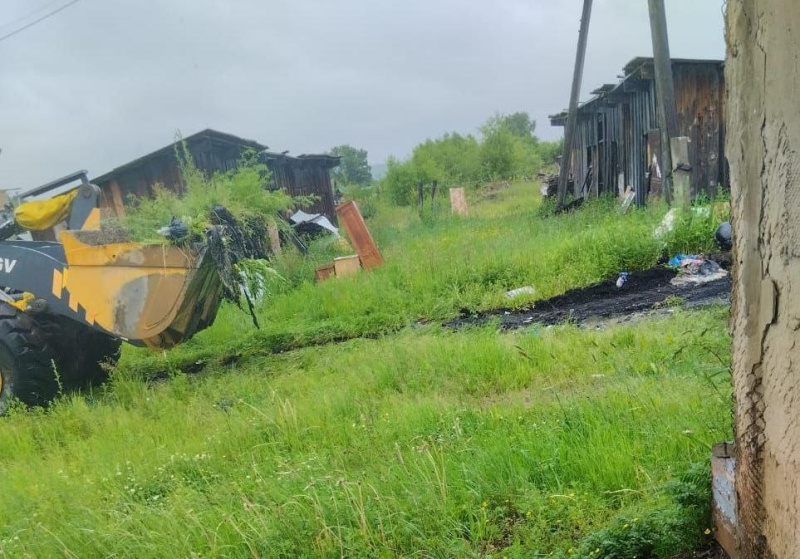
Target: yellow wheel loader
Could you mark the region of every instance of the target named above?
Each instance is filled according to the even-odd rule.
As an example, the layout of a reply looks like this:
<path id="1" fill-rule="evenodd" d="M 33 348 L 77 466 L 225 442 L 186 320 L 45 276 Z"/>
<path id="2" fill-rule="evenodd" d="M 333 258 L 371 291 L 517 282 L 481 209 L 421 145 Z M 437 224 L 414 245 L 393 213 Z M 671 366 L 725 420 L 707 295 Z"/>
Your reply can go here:
<path id="1" fill-rule="evenodd" d="M 99 188 L 88 181 L 85 170 L 21 194 L 14 205 L 7 205 L 0 228 L 0 411 L 1 415 L 15 398 L 29 405 L 45 404 L 55 396 L 60 385 L 69 389 L 99 383 L 107 378 L 108 367 L 116 362 L 122 341 L 154 348 L 168 348 L 190 338 L 194 334 L 212 324 L 222 299 L 223 284 L 208 247 L 217 232 L 211 227 L 202 241 L 176 244 L 147 244 L 124 241 L 124 235 L 110 234 L 100 229 Z M 49 230 L 56 225 L 58 242 L 25 240 L 25 231 Z M 68 190 L 44 200 L 34 200 L 64 189 Z M 79 180 L 78 187 L 68 188 Z"/>

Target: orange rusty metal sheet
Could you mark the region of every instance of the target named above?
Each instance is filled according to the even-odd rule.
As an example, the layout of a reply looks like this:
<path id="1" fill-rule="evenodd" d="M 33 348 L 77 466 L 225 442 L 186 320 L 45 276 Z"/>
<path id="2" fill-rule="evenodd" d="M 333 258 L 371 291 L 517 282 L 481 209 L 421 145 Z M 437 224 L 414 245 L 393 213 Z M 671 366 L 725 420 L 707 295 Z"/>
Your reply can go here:
<path id="1" fill-rule="evenodd" d="M 383 258 L 372 238 L 355 201 L 351 200 L 336 207 L 336 211 L 342 226 L 345 230 L 348 237 L 352 243 L 365 269 L 370 270 L 383 264 Z"/>

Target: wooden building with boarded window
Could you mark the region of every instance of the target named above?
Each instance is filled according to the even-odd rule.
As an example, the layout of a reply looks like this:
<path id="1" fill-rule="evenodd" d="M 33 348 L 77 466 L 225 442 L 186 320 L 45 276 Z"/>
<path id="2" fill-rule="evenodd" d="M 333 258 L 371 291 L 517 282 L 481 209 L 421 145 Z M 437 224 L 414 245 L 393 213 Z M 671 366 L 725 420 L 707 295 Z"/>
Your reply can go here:
<path id="1" fill-rule="evenodd" d="M 572 151 L 571 170 L 575 186 L 574 196 L 580 196 L 583 188 L 591 195 L 610 193 L 621 194 L 628 186 L 635 191 L 637 204 L 644 205 L 649 195 L 661 196 L 661 157 L 660 120 L 658 116 L 653 58 L 635 58 L 624 67 L 624 75 L 620 82 L 603 86 L 593 91 L 591 99 L 579 106 L 576 133 Z M 690 138 L 691 196 L 703 195 L 713 198 L 720 186 L 727 189 L 728 185 L 724 154 L 725 130 L 725 99 L 724 62 L 716 60 L 672 59 L 672 67 L 674 76 L 679 134 Z M 552 126 L 566 126 L 567 112 L 550 116 Z"/>
<path id="2" fill-rule="evenodd" d="M 187 137 L 183 140 L 197 167 L 208 173 L 223 172 L 235 169 L 237 164 L 245 150 L 253 150 L 259 153 L 272 173 L 272 188 L 285 190 L 293 196 L 316 196 L 316 201 L 306 211 L 323 214 L 336 224 L 334 197 L 329 170 L 339 165 L 339 157 L 327 155 L 310 155 L 290 156 L 286 153 L 267 152 L 268 147 L 257 142 L 213 130 L 208 129 Z M 126 204 L 130 196 L 152 197 L 154 186 L 159 185 L 180 194 L 185 188 L 180 172 L 174 145 L 170 145 L 116 168 L 110 172 L 95 178 L 90 181 L 102 188 L 101 205 L 117 215 L 124 215 Z"/>

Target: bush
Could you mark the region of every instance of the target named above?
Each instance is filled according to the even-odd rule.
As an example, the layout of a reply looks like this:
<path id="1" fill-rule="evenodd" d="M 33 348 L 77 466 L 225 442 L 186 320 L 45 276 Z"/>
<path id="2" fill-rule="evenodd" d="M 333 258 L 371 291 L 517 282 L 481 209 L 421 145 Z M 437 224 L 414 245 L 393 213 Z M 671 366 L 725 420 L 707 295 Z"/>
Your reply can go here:
<path id="1" fill-rule="evenodd" d="M 173 217 L 179 218 L 196 234 L 201 234 L 209 224 L 211 209 L 216 206 L 224 206 L 241 224 L 274 222 L 277 214 L 306 201 L 299 199 L 294 199 L 285 192 L 268 189 L 271 178 L 269 170 L 255 151 L 249 150 L 244 153 L 236 169 L 225 173 L 218 173 L 208 176 L 195 166 L 190 153 L 183 142 L 178 142 L 175 147 L 185 188 L 183 196 L 162 187 L 156 187 L 151 198 L 130 197 L 128 213 L 120 221 L 121 226 L 128 232 L 132 240 L 147 242 L 165 242 L 164 238 L 158 234 L 158 230 L 169 223 Z"/>
<path id="2" fill-rule="evenodd" d="M 387 162 L 387 173 L 383 180 L 383 189 L 394 204 L 402 206 L 410 205 L 414 198 L 415 188 L 415 171 L 411 162 L 401 162 L 391 156 Z"/>
<path id="3" fill-rule="evenodd" d="M 596 532 L 585 539 L 574 559 L 620 559 L 666 557 L 700 548 L 709 541 L 708 529 L 711 524 L 711 476 L 709 463 L 693 464 L 678 480 L 665 485 L 663 491 L 668 504 L 663 508 L 640 517 L 619 516 L 610 527 Z"/>
<path id="4" fill-rule="evenodd" d="M 382 183 L 389 200 L 398 205 L 410 205 L 416 198 L 416 185 L 420 182 L 428 186 L 437 181 L 442 188 L 477 185 L 492 180 L 510 180 L 515 178 L 535 176 L 544 164 L 552 164 L 561 149 L 561 142 L 540 142 L 533 133 L 535 124 L 526 113 L 519 112 L 512 115 L 494 115 L 482 126 L 480 140 L 472 135 L 448 134 L 433 140 L 429 139 L 415 147 L 410 158 L 404 161 L 389 157 L 387 174 Z"/>
<path id="5" fill-rule="evenodd" d="M 730 219 L 730 204 L 725 198 L 719 198 L 712 203 L 700 198 L 696 202 L 694 207 L 689 211 L 677 213 L 672 231 L 665 237 L 667 253 L 671 256 L 680 253 L 688 253 L 693 252 L 708 253 L 718 250 L 714 235 L 720 224 Z"/>

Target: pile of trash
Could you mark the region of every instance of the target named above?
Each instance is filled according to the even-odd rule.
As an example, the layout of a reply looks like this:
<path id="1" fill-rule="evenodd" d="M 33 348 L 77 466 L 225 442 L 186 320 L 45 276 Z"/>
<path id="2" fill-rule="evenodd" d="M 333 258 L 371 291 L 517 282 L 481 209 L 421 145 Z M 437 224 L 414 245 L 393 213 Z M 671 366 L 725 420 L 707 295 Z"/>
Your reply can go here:
<path id="1" fill-rule="evenodd" d="M 557 196 L 559 184 L 559 174 L 555 173 L 547 174 L 543 173 L 539 173 L 538 178 L 542 184 L 540 190 L 541 193 L 544 198 L 554 198 Z M 574 192 L 574 180 L 570 176 L 568 183 L 567 192 Z"/>
<path id="2" fill-rule="evenodd" d="M 668 261 L 668 266 L 678 269 L 679 274 L 669 282 L 675 286 L 683 286 L 691 284 L 701 284 L 715 281 L 728 276 L 728 272 L 721 267 L 716 261 L 708 259 L 698 255 L 692 255 L 678 254 Z"/>

